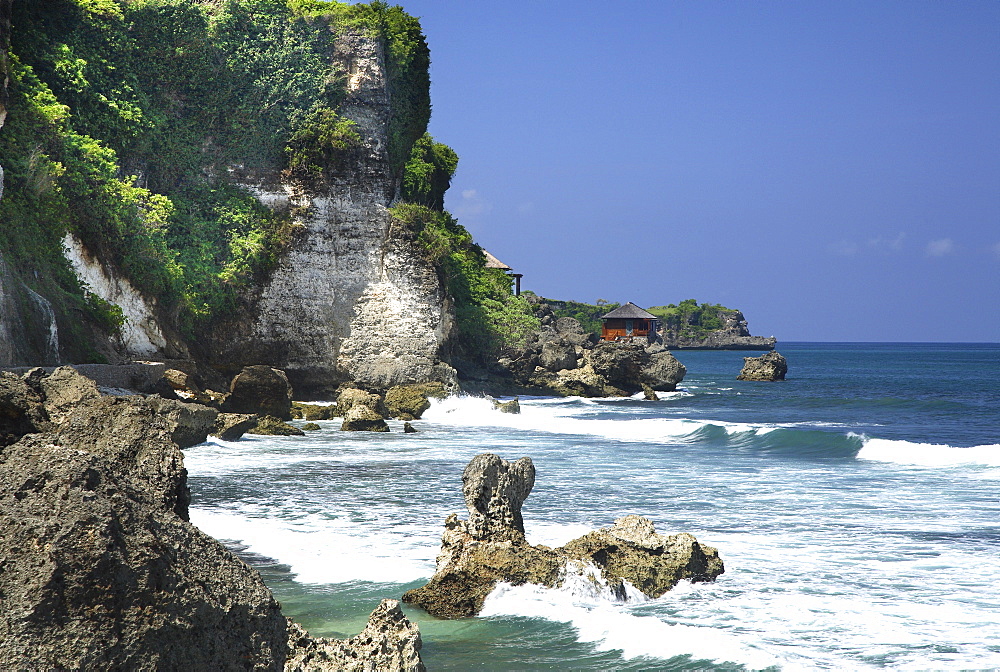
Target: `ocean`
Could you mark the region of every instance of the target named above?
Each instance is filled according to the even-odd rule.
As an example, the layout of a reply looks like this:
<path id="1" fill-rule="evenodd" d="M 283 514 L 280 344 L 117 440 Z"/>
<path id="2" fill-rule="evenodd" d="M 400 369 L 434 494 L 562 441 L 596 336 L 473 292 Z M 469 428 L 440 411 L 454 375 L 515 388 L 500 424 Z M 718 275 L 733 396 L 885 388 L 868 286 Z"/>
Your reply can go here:
<path id="1" fill-rule="evenodd" d="M 868 669 L 881 668 L 959 669 L 1000 667 L 1000 344 L 880 344 L 778 343 L 789 364 L 788 381 L 769 383 L 735 381 L 746 352 L 678 351 L 689 372 L 679 388 L 655 403 L 643 400 L 521 397 L 521 415 L 498 414 L 484 398 L 455 397 L 435 403 L 408 435 L 392 420 L 390 434 L 340 432 L 337 420 L 304 437 L 250 437 L 231 443 L 215 440 L 184 451 L 192 491 L 191 520 L 258 569 L 288 614 L 317 636 L 356 635 L 381 597 L 397 597 L 431 577 L 445 517 L 454 511 L 465 517 L 460 474 L 473 455 L 489 451 L 509 460 L 529 455 L 536 465 L 536 486 L 522 508 L 528 540 L 554 547 L 630 513 L 649 517 L 661 534 L 688 532 L 719 550 L 727 571 L 713 583 L 683 584 L 659 598 L 618 602 L 599 590 L 500 585 L 477 618 L 440 621 L 404 604 L 404 612 L 421 627 L 424 663 L 432 670 Z"/>

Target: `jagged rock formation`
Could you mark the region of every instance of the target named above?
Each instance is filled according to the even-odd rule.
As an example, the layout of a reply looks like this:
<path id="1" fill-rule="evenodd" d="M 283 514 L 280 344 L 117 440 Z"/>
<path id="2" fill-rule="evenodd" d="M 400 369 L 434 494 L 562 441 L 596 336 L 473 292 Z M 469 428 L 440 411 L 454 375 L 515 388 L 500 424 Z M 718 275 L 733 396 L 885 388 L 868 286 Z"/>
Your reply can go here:
<path id="1" fill-rule="evenodd" d="M 406 421 L 419 419 L 430 406 L 430 398 L 444 398 L 447 394 L 442 384 L 433 382 L 425 384 L 398 386 L 389 389 L 385 396 L 385 404 L 388 415 Z"/>
<path id="2" fill-rule="evenodd" d="M 421 669 L 419 634 L 392 603 L 382 603 L 361 635 L 345 642 L 312 639 L 299 627 L 289 623 L 256 572 L 186 521 L 189 496 L 181 452 L 174 440 L 179 428 L 176 403 L 138 397 L 103 397 L 94 382 L 65 366 L 49 374 L 37 368 L 22 377 L 0 372 L 0 581 L 0 659 L 11 669 L 247 669 L 262 670 Z"/>
<path id="3" fill-rule="evenodd" d="M 397 600 L 384 600 L 372 613 L 367 626 L 360 634 L 348 640 L 313 639 L 299 626 L 289 620 L 289 647 L 291 654 L 285 665 L 286 672 L 312 672 L 316 670 L 342 670 L 346 672 L 380 672 L 384 670 L 404 670 L 408 672 L 422 672 L 425 668 L 419 655 L 422 644 L 418 628 L 404 617 Z"/>
<path id="4" fill-rule="evenodd" d="M 692 335 L 684 332 L 682 325 L 665 325 L 662 332 L 663 346 L 674 350 L 685 349 L 755 350 L 773 350 L 777 342 L 775 337 L 751 336 L 747 321 L 740 310 L 719 309 L 716 313 L 723 324 L 722 328 L 704 334 Z"/>
<path id="5" fill-rule="evenodd" d="M 341 104 L 340 115 L 355 122 L 363 143 L 352 162 L 331 173 L 325 185 L 305 185 L 273 175 L 241 175 L 240 180 L 270 208 L 290 211 L 303 230 L 260 292 L 255 315 L 239 328 L 228 325 L 215 338 L 215 359 L 229 366 L 266 362 L 286 370 L 296 390 L 314 396 L 331 396 L 341 382 L 352 381 L 371 389 L 436 380 L 454 385 L 454 370 L 441 360 L 442 348 L 452 329 L 452 319 L 436 272 L 417 247 L 414 238 L 397 226 L 386 208 L 397 197 L 398 181 L 388 158 L 390 99 L 384 57 L 379 41 L 359 32 L 348 32 L 338 37 L 334 56 L 349 74 L 347 99 Z"/>
<path id="6" fill-rule="evenodd" d="M 736 380 L 755 381 L 775 381 L 784 380 L 787 372 L 787 360 L 777 352 L 770 352 L 758 357 L 745 357 L 742 370 Z"/>
<path id="7" fill-rule="evenodd" d="M 560 586 L 571 574 L 589 575 L 595 569 L 616 597 L 623 599 L 627 595 L 626 582 L 653 598 L 661 595 L 682 580 L 711 581 L 725 571 L 716 549 L 700 544 L 689 534 L 663 536 L 656 534 L 652 522 L 640 516 L 628 516 L 616 520 L 614 526 L 592 532 L 557 549 L 531 545 L 525 540 L 521 506 L 533 487 L 536 470 L 528 457 L 510 463 L 488 452 L 474 457 L 463 473 L 463 492 L 469 515 L 468 521 L 459 520 L 454 513 L 447 518 L 435 574 L 425 586 L 406 592 L 402 600 L 419 606 L 433 615 L 448 618 L 471 616 L 479 613 L 486 598 L 501 580 L 514 584 L 534 583 L 552 587 Z"/>

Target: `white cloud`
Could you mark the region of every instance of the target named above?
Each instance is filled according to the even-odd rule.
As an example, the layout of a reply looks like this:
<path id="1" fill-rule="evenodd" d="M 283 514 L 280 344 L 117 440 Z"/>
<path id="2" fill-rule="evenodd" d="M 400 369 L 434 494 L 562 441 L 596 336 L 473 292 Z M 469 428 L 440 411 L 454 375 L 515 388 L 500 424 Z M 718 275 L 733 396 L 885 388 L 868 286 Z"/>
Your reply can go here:
<path id="1" fill-rule="evenodd" d="M 857 254 L 859 250 L 858 245 L 852 241 L 842 240 L 830 245 L 828 249 L 832 253 L 839 256 L 853 256 Z"/>
<path id="2" fill-rule="evenodd" d="M 906 237 L 906 232 L 901 232 L 892 238 L 887 238 L 880 236 L 868 240 L 867 246 L 873 249 L 887 251 L 898 251 L 903 248 L 903 243 Z"/>
<path id="3" fill-rule="evenodd" d="M 461 199 L 456 203 L 448 202 L 447 207 L 450 212 L 464 224 L 468 227 L 477 224 L 479 216 L 488 215 L 492 209 L 492 204 L 481 196 L 476 189 L 466 189 L 461 192 Z"/>
<path id="4" fill-rule="evenodd" d="M 927 256 L 936 257 L 941 257 L 953 253 L 955 250 L 955 245 L 953 240 L 949 238 L 943 238 L 945 239 L 934 240 L 929 242 L 926 247 L 926 252 Z"/>

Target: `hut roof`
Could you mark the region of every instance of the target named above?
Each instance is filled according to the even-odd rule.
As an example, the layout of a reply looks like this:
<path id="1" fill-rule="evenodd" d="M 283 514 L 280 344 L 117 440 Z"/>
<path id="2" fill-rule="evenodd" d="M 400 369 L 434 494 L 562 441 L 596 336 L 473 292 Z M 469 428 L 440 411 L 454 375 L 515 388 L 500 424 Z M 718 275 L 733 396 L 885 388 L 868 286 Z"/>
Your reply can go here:
<path id="1" fill-rule="evenodd" d="M 492 268 L 501 269 L 507 271 L 512 270 L 512 268 L 501 261 L 484 249 L 483 251 L 486 258 L 486 268 Z"/>
<path id="2" fill-rule="evenodd" d="M 631 302 L 627 303 L 602 316 L 601 320 L 610 318 L 619 319 L 658 319 L 656 316 L 648 312 Z"/>

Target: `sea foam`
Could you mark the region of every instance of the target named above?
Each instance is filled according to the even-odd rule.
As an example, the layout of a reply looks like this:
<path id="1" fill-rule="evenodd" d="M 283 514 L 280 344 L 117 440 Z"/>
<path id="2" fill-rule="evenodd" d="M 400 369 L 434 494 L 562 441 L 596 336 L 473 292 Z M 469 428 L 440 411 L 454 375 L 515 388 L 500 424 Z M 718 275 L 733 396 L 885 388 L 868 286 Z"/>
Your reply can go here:
<path id="1" fill-rule="evenodd" d="M 1000 467 L 1000 444 L 984 445 L 964 448 L 944 445 L 874 438 L 868 438 L 858 454 L 858 459 L 926 467 L 944 467 L 974 465 Z"/>
<path id="2" fill-rule="evenodd" d="M 753 669 L 760 669 L 780 664 L 780 660 L 766 653 L 746 646 L 737 636 L 715 629 L 667 623 L 653 616 L 641 616 L 630 613 L 625 606 L 615 600 L 600 580 L 594 581 L 592 572 L 570 579 L 562 588 L 552 589 L 533 584 L 517 586 L 501 582 L 487 598 L 480 616 L 485 617 L 519 616 L 568 623 L 578 631 L 578 640 L 593 644 L 598 651 L 620 650 L 625 659 L 641 657 L 668 659 L 680 656 L 690 656 L 695 659 L 737 663 Z"/>

